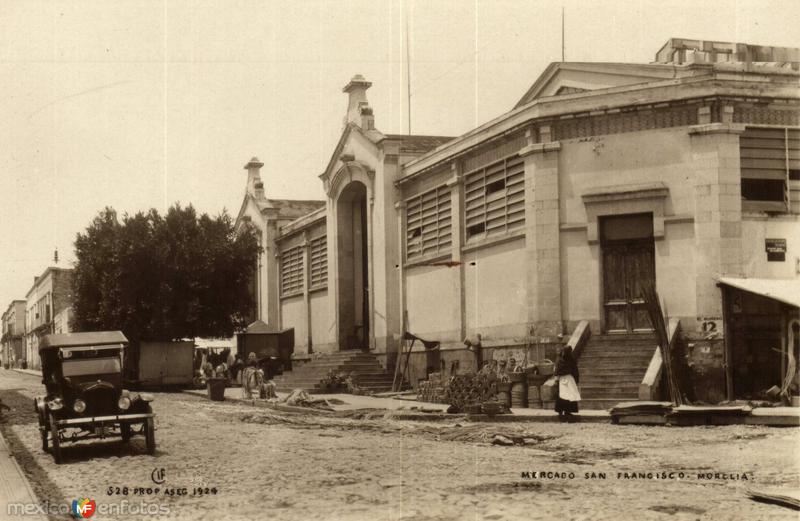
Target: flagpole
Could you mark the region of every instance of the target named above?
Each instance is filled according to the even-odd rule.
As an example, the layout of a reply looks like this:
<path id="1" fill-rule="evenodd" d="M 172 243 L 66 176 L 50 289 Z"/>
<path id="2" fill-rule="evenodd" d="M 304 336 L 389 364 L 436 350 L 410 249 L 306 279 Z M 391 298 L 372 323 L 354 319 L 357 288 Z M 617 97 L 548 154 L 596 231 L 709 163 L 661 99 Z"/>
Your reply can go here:
<path id="1" fill-rule="evenodd" d="M 561 57 L 561 61 L 565 63 L 565 20 L 564 7 L 562 4 L 561 29 L 561 51 L 562 49 Z"/>
<path id="2" fill-rule="evenodd" d="M 410 50 L 410 43 L 409 20 L 410 15 L 408 1 L 405 4 L 405 34 L 406 46 L 405 51 L 406 57 L 407 79 L 407 124 L 408 134 L 411 135 L 411 73 Z"/>

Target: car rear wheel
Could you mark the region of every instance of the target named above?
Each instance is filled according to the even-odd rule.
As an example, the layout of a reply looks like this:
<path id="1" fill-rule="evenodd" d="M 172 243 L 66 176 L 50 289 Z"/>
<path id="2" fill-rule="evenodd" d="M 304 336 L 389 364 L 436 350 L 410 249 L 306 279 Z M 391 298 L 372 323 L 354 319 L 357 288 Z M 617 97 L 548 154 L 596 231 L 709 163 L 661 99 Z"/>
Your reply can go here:
<path id="1" fill-rule="evenodd" d="M 155 445 L 154 426 L 154 422 L 153 418 L 147 418 L 145 422 L 145 427 L 146 443 L 147 453 L 151 455 L 155 453 Z"/>
<path id="2" fill-rule="evenodd" d="M 56 464 L 62 464 L 62 457 L 59 436 L 59 430 L 57 425 L 57 421 L 54 415 L 50 412 L 49 419 L 49 429 L 52 437 L 51 442 L 52 447 L 51 452 L 52 455 Z M 46 438 L 46 432 L 45 435 Z"/>

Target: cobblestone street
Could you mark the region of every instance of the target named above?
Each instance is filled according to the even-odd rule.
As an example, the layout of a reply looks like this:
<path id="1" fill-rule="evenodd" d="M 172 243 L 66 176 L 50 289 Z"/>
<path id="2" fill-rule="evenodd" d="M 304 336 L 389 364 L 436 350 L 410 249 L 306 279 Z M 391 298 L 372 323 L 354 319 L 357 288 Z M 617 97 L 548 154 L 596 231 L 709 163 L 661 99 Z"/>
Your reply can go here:
<path id="1" fill-rule="evenodd" d="M 158 415 L 156 456 L 146 456 L 143 439 L 136 437 L 128 447 L 117 440 L 67 448 L 64 465 L 55 466 L 50 456 L 41 451 L 32 399 L 42 389 L 37 377 L 0 370 L 0 398 L 15 410 L 6 413 L 0 429 L 41 502 L 61 505 L 86 496 L 99 504 L 96 519 L 120 518 L 101 515 L 100 504 L 143 501 L 169 510 L 159 516 L 146 514 L 138 518 L 193 519 L 344 519 L 348 520 L 567 519 L 797 519 L 796 512 L 781 507 L 757 503 L 747 498 L 746 487 L 799 487 L 800 471 L 796 455 L 797 430 L 746 426 L 695 428 L 624 427 L 601 424 L 481 424 L 431 423 L 286 414 L 229 403 L 218 403 L 183 394 L 157 393 L 154 408 Z M 498 433 L 526 443 L 509 447 L 490 445 L 489 440 Z M 159 468 L 165 469 L 165 484 L 155 485 L 150 476 Z M 159 494 L 139 495 L 138 487 L 159 487 Z"/>

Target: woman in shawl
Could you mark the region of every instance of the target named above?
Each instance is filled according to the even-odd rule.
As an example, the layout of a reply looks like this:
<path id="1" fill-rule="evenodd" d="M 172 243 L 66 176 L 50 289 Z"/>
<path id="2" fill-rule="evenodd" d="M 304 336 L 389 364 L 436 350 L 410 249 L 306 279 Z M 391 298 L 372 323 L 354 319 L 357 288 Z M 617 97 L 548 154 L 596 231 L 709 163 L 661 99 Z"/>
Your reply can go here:
<path id="1" fill-rule="evenodd" d="M 556 362 L 554 374 L 557 378 L 557 391 L 555 403 L 555 410 L 559 415 L 560 421 L 573 421 L 572 413 L 578 413 L 578 403 L 581 399 L 577 384 L 579 380 L 579 374 L 577 364 L 574 358 L 571 346 L 564 346 L 560 351 Z"/>

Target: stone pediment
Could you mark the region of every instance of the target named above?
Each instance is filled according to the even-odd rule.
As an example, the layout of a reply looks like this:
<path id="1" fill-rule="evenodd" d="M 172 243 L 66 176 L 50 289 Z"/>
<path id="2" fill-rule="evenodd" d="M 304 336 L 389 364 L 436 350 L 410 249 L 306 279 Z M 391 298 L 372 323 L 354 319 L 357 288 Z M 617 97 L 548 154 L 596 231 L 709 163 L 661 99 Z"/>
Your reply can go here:
<path id="1" fill-rule="evenodd" d="M 550 64 L 515 106 L 515 108 L 525 105 L 539 98 L 555 96 L 577 95 L 592 91 L 628 85 L 632 85 L 672 78 L 675 72 L 673 67 L 662 64 L 589 63 L 559 63 Z"/>

